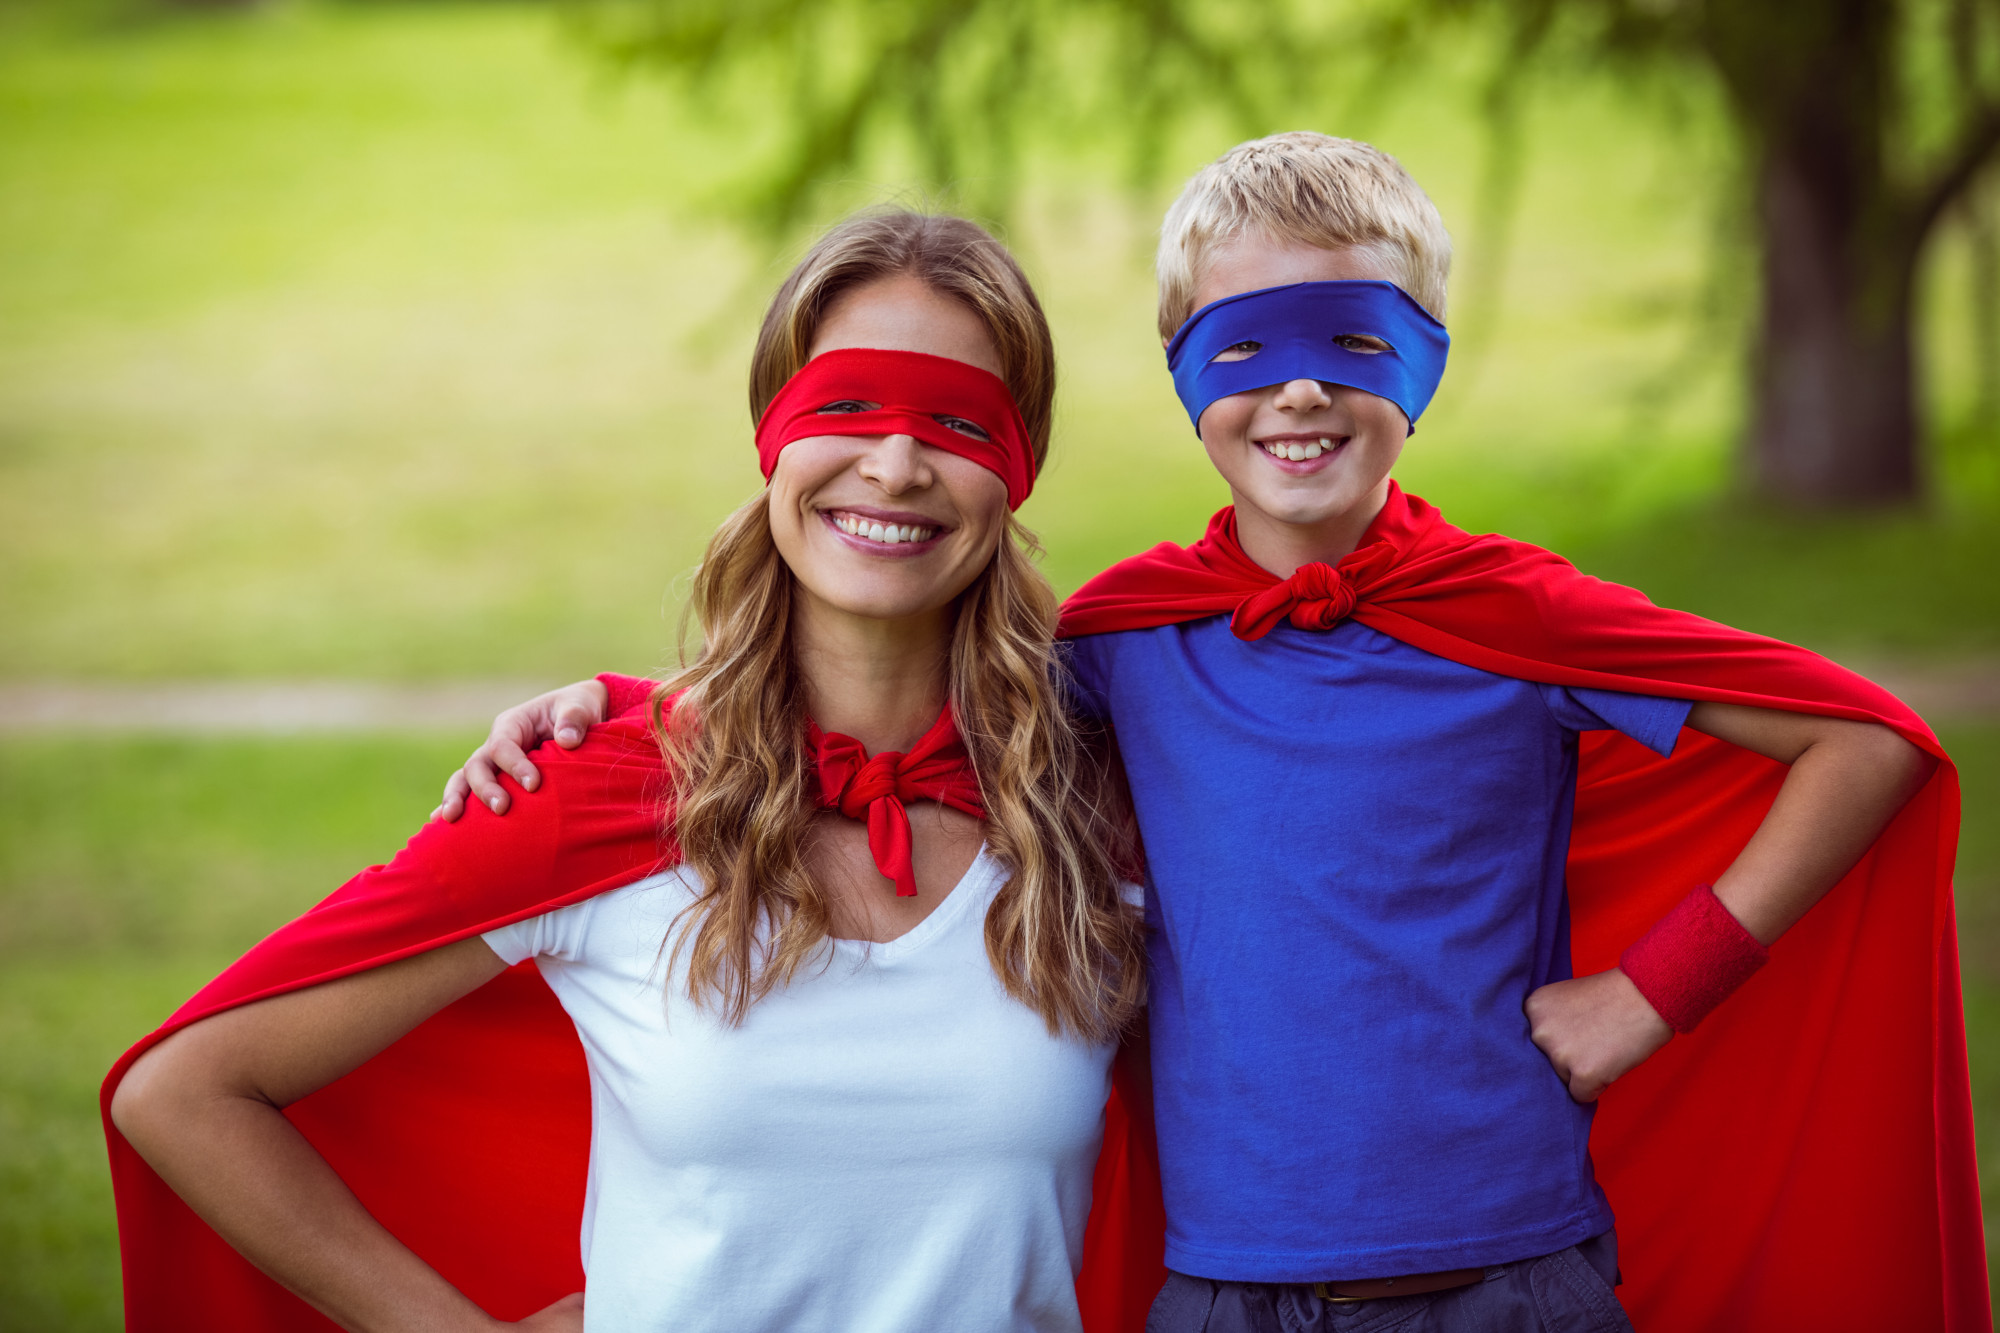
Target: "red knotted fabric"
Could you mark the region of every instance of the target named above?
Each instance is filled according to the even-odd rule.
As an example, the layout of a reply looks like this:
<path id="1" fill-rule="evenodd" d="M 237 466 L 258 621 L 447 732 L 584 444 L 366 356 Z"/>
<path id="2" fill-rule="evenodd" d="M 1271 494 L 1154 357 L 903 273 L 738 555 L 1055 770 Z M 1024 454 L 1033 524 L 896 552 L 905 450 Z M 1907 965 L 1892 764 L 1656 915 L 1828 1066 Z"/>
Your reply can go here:
<path id="1" fill-rule="evenodd" d="M 897 896 L 916 896 L 912 856 L 912 836 L 905 803 L 929 798 L 983 820 L 983 803 L 977 779 L 948 702 L 935 723 L 906 753 L 884 751 L 870 758 L 860 741 L 844 734 L 824 732 L 809 718 L 805 736 L 819 784 L 818 805 L 867 823 L 870 852 L 883 875 L 895 882 Z"/>
<path id="2" fill-rule="evenodd" d="M 1283 618 L 1305 630 L 1329 630 L 1352 613 L 1361 595 L 1397 562 L 1395 548 L 1382 540 L 1361 547 L 1333 565 L 1313 561 L 1298 568 L 1291 577 L 1243 598 L 1232 612 L 1231 630 L 1240 640 L 1255 641 L 1268 635 Z"/>

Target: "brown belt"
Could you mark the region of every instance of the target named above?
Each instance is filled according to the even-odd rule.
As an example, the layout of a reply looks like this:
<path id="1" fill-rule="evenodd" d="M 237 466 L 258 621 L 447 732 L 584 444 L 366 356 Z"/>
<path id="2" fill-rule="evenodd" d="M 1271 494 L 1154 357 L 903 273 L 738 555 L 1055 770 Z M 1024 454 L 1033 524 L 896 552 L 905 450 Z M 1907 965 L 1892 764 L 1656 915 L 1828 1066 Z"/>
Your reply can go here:
<path id="1" fill-rule="evenodd" d="M 1335 1303 L 1348 1303 L 1389 1297 L 1430 1293 L 1470 1285 L 1483 1279 L 1486 1269 L 1477 1267 L 1463 1269 L 1379 1279 L 1312 1283 L 1314 1294 L 1322 1300 Z"/>

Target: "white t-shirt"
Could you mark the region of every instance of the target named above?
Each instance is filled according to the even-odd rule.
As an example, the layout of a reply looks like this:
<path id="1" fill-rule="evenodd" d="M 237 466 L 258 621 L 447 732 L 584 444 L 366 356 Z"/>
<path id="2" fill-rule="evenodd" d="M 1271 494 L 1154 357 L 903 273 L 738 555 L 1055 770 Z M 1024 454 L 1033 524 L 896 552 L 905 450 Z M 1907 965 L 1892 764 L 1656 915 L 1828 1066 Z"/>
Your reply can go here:
<path id="1" fill-rule="evenodd" d="M 983 849 L 961 882 L 919 926 L 888 944 L 834 940 L 792 984 L 753 1004 L 743 1025 L 730 1029 L 690 1003 L 661 946 L 698 878 L 687 867 L 485 934 L 486 942 L 509 964 L 532 957 L 576 1025 L 588 1060 L 594 1118 L 582 1241 L 588 1333 L 876 1333 L 1079 1329 L 1074 1286 L 1109 1086 L 1110 1047 L 1050 1036 L 1039 1016 L 1003 992 L 984 953 L 983 918 L 1006 873 Z"/>

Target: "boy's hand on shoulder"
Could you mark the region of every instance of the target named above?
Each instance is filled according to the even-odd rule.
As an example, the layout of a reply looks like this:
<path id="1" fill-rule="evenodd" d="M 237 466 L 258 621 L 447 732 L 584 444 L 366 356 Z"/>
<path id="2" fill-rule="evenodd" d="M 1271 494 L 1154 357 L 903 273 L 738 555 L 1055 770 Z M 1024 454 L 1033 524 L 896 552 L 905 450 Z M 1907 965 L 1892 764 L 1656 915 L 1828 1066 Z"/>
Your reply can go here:
<path id="1" fill-rule="evenodd" d="M 1610 1084 L 1654 1053 L 1670 1039 L 1674 1032 L 1620 968 L 1550 984 L 1531 992 L 1524 1004 L 1534 1042 L 1566 1084 L 1573 1099 L 1580 1103 L 1594 1102 Z"/>
<path id="2" fill-rule="evenodd" d="M 476 799 L 497 814 L 505 814 L 511 800 L 499 781 L 501 771 L 513 777 L 525 791 L 532 792 L 540 785 L 540 772 L 526 753 L 552 738 L 563 750 L 580 747 L 590 726 L 605 720 L 608 710 L 608 690 L 594 678 L 549 691 L 496 716 L 486 741 L 473 751 L 463 767 L 448 779 L 440 805 L 431 812 L 430 819 L 454 822 L 461 817 L 469 799 Z"/>

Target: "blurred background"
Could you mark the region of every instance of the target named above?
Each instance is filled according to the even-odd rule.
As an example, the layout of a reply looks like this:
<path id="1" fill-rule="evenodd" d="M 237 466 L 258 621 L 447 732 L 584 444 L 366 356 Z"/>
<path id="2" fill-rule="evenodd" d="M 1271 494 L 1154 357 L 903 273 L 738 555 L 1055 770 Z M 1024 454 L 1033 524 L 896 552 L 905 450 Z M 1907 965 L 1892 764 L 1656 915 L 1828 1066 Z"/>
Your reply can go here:
<path id="1" fill-rule="evenodd" d="M 2000 1176 L 2000 451 L 2000 7 L 1991 0 L 1370 0 L 1204 6 L 1183 0 L 597 0 L 569 4 L 298 0 L 176 6 L 143 0 L 0 0 L 0 1331 L 118 1328 L 117 1245 L 94 1097 L 110 1060 L 240 951 L 409 836 L 496 706 L 597 670 L 669 667 L 685 576 L 717 520 L 757 486 L 743 380 L 761 304 L 816 229 L 854 207 L 890 202 L 971 212 L 1013 244 L 1047 302 L 1063 364 L 1054 460 L 1024 511 L 1061 589 L 1161 538 L 1190 539 L 1225 497 L 1172 395 L 1153 323 L 1150 246 L 1159 215 L 1185 176 L 1241 138 L 1298 126 L 1369 139 L 1398 156 L 1439 203 L 1456 239 L 1453 366 L 1398 475 L 1461 525 L 1535 540 L 1665 603 L 1808 644 L 1901 690 L 1939 729 L 1963 769 L 1967 811 L 1957 884 L 1984 1174 Z"/>

